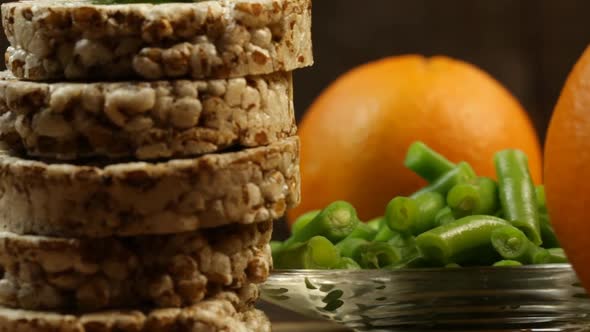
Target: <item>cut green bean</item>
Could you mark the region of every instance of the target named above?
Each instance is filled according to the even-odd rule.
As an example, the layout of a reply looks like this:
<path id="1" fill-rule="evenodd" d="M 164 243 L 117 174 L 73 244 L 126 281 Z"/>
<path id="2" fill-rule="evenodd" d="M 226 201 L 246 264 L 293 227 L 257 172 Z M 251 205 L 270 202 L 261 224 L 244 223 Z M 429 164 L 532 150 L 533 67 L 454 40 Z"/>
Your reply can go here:
<path id="1" fill-rule="evenodd" d="M 415 241 L 415 237 L 411 235 L 399 233 L 394 233 L 387 242 L 392 245 L 399 248 L 414 247 L 415 247 L 416 243 Z"/>
<path id="2" fill-rule="evenodd" d="M 414 199 L 406 197 L 397 197 L 390 201 L 386 209 L 385 220 L 388 227 L 395 231 L 405 233 L 410 233 L 416 235 L 433 228 L 436 226 L 435 221 L 436 214 L 445 207 L 445 201 L 443 196 L 437 192 L 427 192 Z"/>
<path id="3" fill-rule="evenodd" d="M 377 232 L 380 230 L 385 221 L 385 218 L 383 217 L 377 217 L 367 222 L 367 226 L 368 225 Z"/>
<path id="4" fill-rule="evenodd" d="M 369 245 L 369 241 L 359 238 L 351 238 L 349 237 L 339 242 L 335 247 L 339 249 L 341 256 L 351 258 L 359 262 L 361 255 L 361 253 L 366 246 Z"/>
<path id="5" fill-rule="evenodd" d="M 297 243 L 283 249 L 275 262 L 275 266 L 279 269 L 330 269 L 335 267 L 339 264 L 341 257 L 339 251 L 327 238 L 320 236 L 316 236 L 304 243 Z"/>
<path id="6" fill-rule="evenodd" d="M 524 233 L 518 228 L 511 226 L 505 226 L 494 230 L 491 234 L 491 238 L 492 244 L 496 251 L 506 260 L 514 260 L 523 263 L 529 263 L 531 259 L 530 252 L 532 243 Z"/>
<path id="7" fill-rule="evenodd" d="M 358 238 L 363 239 L 368 241 L 373 240 L 373 239 L 377 233 L 373 228 L 365 223 L 361 222 L 359 222 L 357 226 L 347 237 L 348 238 Z"/>
<path id="8" fill-rule="evenodd" d="M 335 268 L 336 269 L 349 270 L 357 270 L 361 269 L 361 266 L 354 260 L 348 257 L 342 257 L 339 263 Z"/>
<path id="9" fill-rule="evenodd" d="M 316 217 L 321 211 L 322 210 L 315 210 L 303 214 L 303 215 L 299 216 L 293 224 L 291 230 L 292 233 L 297 233 Z"/>
<path id="10" fill-rule="evenodd" d="M 545 248 L 538 248 L 534 253 L 535 255 L 532 261 L 533 264 L 556 264 L 567 263 L 568 260 L 563 249 L 559 248 L 543 249 Z"/>
<path id="11" fill-rule="evenodd" d="M 549 248 L 551 249 L 547 249 L 547 250 L 549 254 L 547 263 L 551 264 L 562 263 L 568 263 L 568 259 L 563 249 L 561 248 Z"/>
<path id="12" fill-rule="evenodd" d="M 373 239 L 374 242 L 386 242 L 390 240 L 392 238 L 399 233 L 396 231 L 391 230 L 386 224 L 384 224 Z"/>
<path id="13" fill-rule="evenodd" d="M 438 226 L 446 225 L 446 224 L 454 222 L 456 220 L 450 207 L 447 206 L 439 211 L 435 217 L 435 224 L 438 228 Z"/>
<path id="14" fill-rule="evenodd" d="M 370 269 L 379 269 L 400 262 L 402 258 L 398 249 L 391 245 L 385 242 L 374 242 L 363 248 L 361 255 L 360 264 L 363 268 Z"/>
<path id="15" fill-rule="evenodd" d="M 297 232 L 293 233 L 292 237 L 287 241 L 289 244 L 299 242 L 304 242 L 315 236 L 323 236 L 335 243 L 336 243 L 348 236 L 357 226 L 360 222 L 357 216 L 356 211 L 352 205 L 343 201 L 336 201 L 325 208 L 314 218 Z"/>
<path id="16" fill-rule="evenodd" d="M 495 213 L 498 209 L 500 205 L 498 194 L 498 186 L 496 182 L 492 179 L 487 177 L 479 177 L 474 181 L 477 186 L 479 194 L 479 203 L 477 207 L 473 212 L 474 214 L 483 215 L 491 215 Z"/>
<path id="17" fill-rule="evenodd" d="M 542 241 L 540 230 L 536 191 L 532 181 L 528 167 L 528 158 L 522 151 L 516 150 L 504 150 L 496 154 L 494 159 L 497 175 L 499 182 L 499 192 L 500 200 L 505 216 L 512 224 L 523 231 L 535 245 L 540 245 Z"/>
<path id="18" fill-rule="evenodd" d="M 498 267 L 511 267 L 522 266 L 523 264 L 518 261 L 510 260 L 502 260 L 493 264 L 493 266 Z"/>
<path id="19" fill-rule="evenodd" d="M 531 248 L 530 255 L 531 259 L 530 260 L 530 264 L 547 264 L 550 258 L 550 254 L 548 250 L 534 245 Z"/>
<path id="20" fill-rule="evenodd" d="M 467 183 L 462 183 L 458 184 L 451 189 L 447 195 L 447 203 L 453 212 L 454 218 L 459 218 L 470 215 L 493 215 L 497 210 L 499 205 L 498 198 L 498 192 L 496 182 L 490 178 L 484 177 L 479 177 Z"/>
<path id="21" fill-rule="evenodd" d="M 464 183 L 475 178 L 475 173 L 472 168 L 468 163 L 464 162 L 459 162 L 453 169 L 446 173 L 441 176 L 433 182 L 428 186 L 421 189 L 410 196 L 411 198 L 415 198 L 425 193 L 430 192 L 437 192 L 444 196 L 446 196 L 449 190 L 454 186 L 460 183 Z"/>
<path id="22" fill-rule="evenodd" d="M 413 235 L 417 235 L 431 229 L 436 227 L 435 218 L 438 212 L 445 207 L 445 199 L 442 194 L 435 192 L 431 192 L 429 193 L 425 193 L 416 198 L 415 200 L 418 207 L 418 212 L 414 223 L 411 228 L 411 232 Z"/>
<path id="23" fill-rule="evenodd" d="M 498 228 L 492 234 L 492 243 L 497 252 L 505 259 L 518 261 L 523 264 L 544 264 L 553 262 L 552 259 L 554 258 L 549 251 L 536 245 L 519 229 L 513 226 Z M 555 262 L 560 262 L 559 259 L 555 258 Z"/>
<path id="24" fill-rule="evenodd" d="M 471 166 L 465 162 L 453 163 L 422 142 L 416 142 L 409 147 L 404 164 L 430 184 L 408 197 L 394 197 L 385 208 L 384 215 L 364 223 L 360 221 L 353 206 L 345 201 L 336 201 L 320 211 L 311 211 L 300 216 L 292 226 L 292 236 L 284 242 L 274 241 L 270 243 L 275 266 L 279 269 L 393 269 L 435 267 L 442 268 L 459 268 L 463 266 L 519 266 L 527 264 L 567 263 L 567 258 L 555 234 L 547 212 L 544 186 L 534 186 L 531 178 L 526 155 L 519 150 L 506 150 L 496 153 L 494 160 L 498 181 L 485 177 L 478 177 Z"/>
<path id="25" fill-rule="evenodd" d="M 461 218 L 470 215 L 474 215 L 480 204 L 480 196 L 478 188 L 476 185 L 468 183 L 461 183 L 456 185 L 448 192 L 446 200 L 449 207 L 453 213 L 454 218 Z"/>
<path id="26" fill-rule="evenodd" d="M 414 225 L 418 214 L 418 207 L 417 203 L 414 199 L 406 197 L 398 196 L 391 200 L 386 207 L 385 218 L 385 222 L 390 229 L 399 232 L 409 232 Z"/>
<path id="27" fill-rule="evenodd" d="M 408 168 L 430 183 L 434 182 L 443 175 L 453 169 L 455 165 L 444 157 L 432 149 L 422 142 L 415 142 L 409 147 L 404 164 Z"/>
<path id="28" fill-rule="evenodd" d="M 513 226 L 506 226 L 508 227 L 497 228 L 491 235 L 493 245 L 496 251 L 505 259 L 518 261 L 524 264 L 545 264 L 549 258 L 549 252 L 545 249 L 537 246 L 519 229 Z"/>
<path id="29" fill-rule="evenodd" d="M 500 227 L 510 225 L 506 220 L 491 216 L 476 215 L 466 217 L 459 219 L 454 222 L 438 227 L 423 233 L 416 237 L 416 242 L 419 249 L 423 256 L 430 261 L 443 265 L 454 262 L 460 264 L 473 258 L 478 248 L 485 247 L 491 247 L 491 233 L 496 229 Z"/>
<path id="30" fill-rule="evenodd" d="M 398 252 L 404 261 L 408 257 L 414 256 L 419 254 L 418 249 L 416 245 L 415 237 L 411 235 L 398 233 L 392 236 L 387 242 L 390 245 L 397 249 Z"/>

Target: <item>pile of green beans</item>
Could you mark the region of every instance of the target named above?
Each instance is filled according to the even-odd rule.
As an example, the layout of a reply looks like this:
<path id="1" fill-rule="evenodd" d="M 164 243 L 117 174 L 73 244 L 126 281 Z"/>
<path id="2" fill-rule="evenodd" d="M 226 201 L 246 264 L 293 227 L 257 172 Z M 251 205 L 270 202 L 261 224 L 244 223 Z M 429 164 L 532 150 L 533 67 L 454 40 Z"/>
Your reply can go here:
<path id="1" fill-rule="evenodd" d="M 531 264 L 566 263 L 567 259 L 554 233 L 546 207 L 544 187 L 534 185 L 529 172 L 527 155 L 518 150 L 502 150 L 494 156 L 497 180 L 477 175 L 467 162 L 453 163 L 420 141 L 410 145 L 405 161 L 405 166 L 427 181 L 428 185 L 407 197 L 394 197 L 385 208 L 383 216 L 366 222 L 359 220 L 355 208 L 347 202 L 337 201 L 320 210 L 309 212 L 299 217 L 292 227 L 292 236 L 284 242 L 271 243 L 275 267 L 279 269 L 399 269 L 404 268 L 482 266 L 510 267 Z"/>

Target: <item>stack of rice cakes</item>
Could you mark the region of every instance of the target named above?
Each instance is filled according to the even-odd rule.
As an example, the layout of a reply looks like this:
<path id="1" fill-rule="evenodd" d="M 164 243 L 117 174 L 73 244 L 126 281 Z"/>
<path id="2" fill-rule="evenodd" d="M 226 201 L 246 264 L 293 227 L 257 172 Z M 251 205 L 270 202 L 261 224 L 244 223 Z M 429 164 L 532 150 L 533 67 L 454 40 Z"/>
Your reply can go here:
<path id="1" fill-rule="evenodd" d="M 8 71 L 0 74 L 0 137 L 6 146 L 0 153 L 0 264 L 4 272 L 0 285 L 0 331 L 22 332 L 255 331 L 270 331 L 270 323 L 263 313 L 252 308 L 259 295 L 257 285 L 267 278 L 273 265 L 269 245 L 273 222 L 299 202 L 300 177 L 291 71 L 312 64 L 311 0 L 224 0 L 187 3 L 103 5 L 81 0 L 27 0 L 2 5 L 3 25 L 11 45 L 6 53 Z"/>

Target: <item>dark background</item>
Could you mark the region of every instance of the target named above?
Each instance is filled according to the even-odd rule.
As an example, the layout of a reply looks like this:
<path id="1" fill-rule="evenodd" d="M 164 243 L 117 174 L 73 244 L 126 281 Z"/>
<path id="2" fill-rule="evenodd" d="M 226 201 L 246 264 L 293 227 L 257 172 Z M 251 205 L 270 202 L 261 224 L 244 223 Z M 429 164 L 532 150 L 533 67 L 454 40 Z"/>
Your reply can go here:
<path id="1" fill-rule="evenodd" d="M 539 136 L 543 138 L 551 113 L 567 74 L 590 40 L 590 1 L 583 0 L 366 0 L 315 0 L 314 5 L 314 38 L 316 63 L 314 67 L 296 73 L 296 101 L 300 116 L 317 95 L 336 77 L 354 66 L 386 56 L 413 53 L 432 55 L 442 54 L 454 57 L 476 64 L 489 72 L 511 90 L 530 113 L 539 132 Z"/>
<path id="2" fill-rule="evenodd" d="M 314 44 L 316 62 L 315 67 L 296 72 L 296 102 L 299 119 L 314 99 L 331 81 L 354 66 L 386 56 L 413 53 L 432 55 L 442 54 L 458 58 L 480 66 L 508 87 L 524 105 L 530 113 L 539 132 L 539 136 L 543 138 L 552 110 L 568 72 L 590 40 L 590 1 L 586 0 L 314 0 Z M 6 42 L 3 36 L 0 40 L 0 48 L 5 48 Z"/>

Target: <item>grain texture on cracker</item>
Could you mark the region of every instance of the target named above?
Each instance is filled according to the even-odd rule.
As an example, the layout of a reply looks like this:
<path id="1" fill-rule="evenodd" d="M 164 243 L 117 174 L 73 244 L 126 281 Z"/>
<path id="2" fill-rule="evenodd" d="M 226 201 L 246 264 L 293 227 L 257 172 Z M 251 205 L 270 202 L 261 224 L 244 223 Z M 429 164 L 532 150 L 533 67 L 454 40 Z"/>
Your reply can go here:
<path id="1" fill-rule="evenodd" d="M 0 332 L 7 332 L 130 332 L 162 332 L 181 331 L 204 332 L 218 331 L 247 332 L 271 332 L 270 321 L 261 311 L 254 309 L 249 309 L 245 311 L 238 311 L 232 301 L 226 298 L 222 299 L 204 301 L 190 307 L 174 309 L 158 309 L 146 312 L 136 311 L 116 311 L 79 315 L 42 312 L 0 308 Z"/>
<path id="2" fill-rule="evenodd" d="M 194 79 L 240 77 L 292 70 L 313 64 L 311 33 L 311 0 L 225 0 L 190 3 L 99 5 L 87 0 L 27 0 L 2 5 L 3 25 L 11 45 L 6 53 L 7 66 L 17 77 L 32 80 L 60 79 L 79 80 L 138 78 L 151 80 L 186 77 Z"/>
<path id="3" fill-rule="evenodd" d="M 70 160 L 93 157 L 114 158 L 133 158 L 141 160 L 195 156 L 222 151 L 229 148 L 264 146 L 295 135 L 296 129 L 292 98 L 292 82 L 290 73 L 280 73 L 244 78 L 193 81 L 189 80 L 144 82 L 82 83 L 43 83 L 19 81 L 6 72 L 0 75 L 0 138 L 22 146 L 30 156 L 64 160 Z"/>
<path id="4" fill-rule="evenodd" d="M 190 306 L 224 291 L 232 291 L 239 295 L 245 305 L 251 305 L 258 297 L 258 291 L 255 285 L 265 281 L 272 266 L 272 258 L 268 244 L 272 233 L 272 221 L 246 225 L 230 225 L 217 228 L 179 234 L 118 238 L 92 239 L 88 238 L 74 239 L 34 236 L 24 236 L 0 231 L 0 266 L 5 273 L 0 282 L 0 305 L 16 308 L 35 310 L 90 310 L 128 308 L 133 306 L 146 307 L 179 307 Z"/>
<path id="5" fill-rule="evenodd" d="M 71 164 L 54 164 L 21 158 L 8 151 L 0 152 L 0 229 L 19 234 L 29 234 L 68 237 L 104 237 L 117 235 L 126 236 L 149 234 L 165 234 L 217 227 L 230 224 L 248 224 L 281 218 L 287 209 L 296 205 L 300 199 L 299 142 L 295 136 L 264 147 L 247 149 L 242 151 L 207 155 L 192 159 L 182 159 L 156 163 L 135 162 L 97 166 L 79 166 Z"/>

